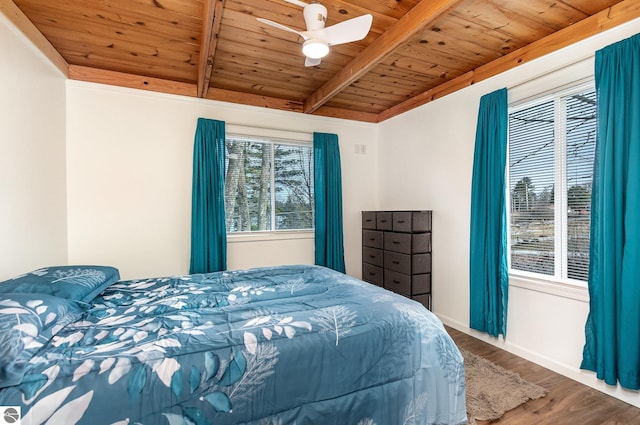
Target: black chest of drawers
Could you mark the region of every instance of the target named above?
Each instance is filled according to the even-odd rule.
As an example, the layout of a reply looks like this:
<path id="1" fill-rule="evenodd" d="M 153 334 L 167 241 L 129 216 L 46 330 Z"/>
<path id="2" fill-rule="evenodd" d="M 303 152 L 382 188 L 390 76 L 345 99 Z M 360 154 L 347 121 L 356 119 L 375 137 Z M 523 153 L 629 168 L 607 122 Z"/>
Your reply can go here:
<path id="1" fill-rule="evenodd" d="M 362 258 L 363 264 L 362 275 L 364 280 L 421 302 L 424 306 L 430 309 L 432 304 L 431 271 L 431 236 L 432 212 L 427 210 L 419 211 L 362 211 L 362 235 L 363 247 Z"/>

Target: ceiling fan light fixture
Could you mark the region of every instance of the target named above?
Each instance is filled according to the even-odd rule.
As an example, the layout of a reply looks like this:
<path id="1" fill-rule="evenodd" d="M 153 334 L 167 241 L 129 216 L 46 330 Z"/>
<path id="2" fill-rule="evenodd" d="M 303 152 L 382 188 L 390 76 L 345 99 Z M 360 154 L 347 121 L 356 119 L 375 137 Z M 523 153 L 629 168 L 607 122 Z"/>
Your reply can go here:
<path id="1" fill-rule="evenodd" d="M 329 47 L 328 43 L 322 40 L 316 39 L 310 39 L 305 41 L 302 48 L 303 54 L 307 57 L 313 59 L 319 59 L 325 57 L 329 52 Z"/>

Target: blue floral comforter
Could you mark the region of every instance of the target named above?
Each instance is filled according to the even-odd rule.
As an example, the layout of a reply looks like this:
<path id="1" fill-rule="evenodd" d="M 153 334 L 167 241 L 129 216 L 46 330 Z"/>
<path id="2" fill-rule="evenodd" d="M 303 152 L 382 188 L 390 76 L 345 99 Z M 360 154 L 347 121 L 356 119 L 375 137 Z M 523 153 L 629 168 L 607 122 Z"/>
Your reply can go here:
<path id="1" fill-rule="evenodd" d="M 206 424 L 337 424 L 341 425 L 466 424 L 463 358 L 438 319 L 418 303 L 343 274 L 315 266 L 287 266 L 226 272 L 125 281 L 112 284 L 77 321 L 68 324 L 31 357 L 21 383 L 0 390 L 0 406 L 21 405 L 24 424 L 165 424 L 169 425 Z"/>

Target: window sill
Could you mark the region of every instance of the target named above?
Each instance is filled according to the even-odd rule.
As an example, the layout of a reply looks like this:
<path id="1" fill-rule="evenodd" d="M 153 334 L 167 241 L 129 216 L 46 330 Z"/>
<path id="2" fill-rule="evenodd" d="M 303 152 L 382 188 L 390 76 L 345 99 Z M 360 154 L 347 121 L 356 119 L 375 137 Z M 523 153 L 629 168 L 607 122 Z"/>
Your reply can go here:
<path id="1" fill-rule="evenodd" d="M 316 233 L 312 230 L 301 230 L 297 231 L 278 231 L 250 232 L 227 233 L 227 243 L 238 243 L 252 242 L 271 241 L 295 240 L 306 239 L 314 239 Z"/>
<path id="2" fill-rule="evenodd" d="M 509 276 L 509 285 L 515 287 L 535 291 L 588 303 L 589 301 L 589 295 L 588 288 L 586 287 L 564 283 L 556 281 L 519 275 L 511 274 Z"/>

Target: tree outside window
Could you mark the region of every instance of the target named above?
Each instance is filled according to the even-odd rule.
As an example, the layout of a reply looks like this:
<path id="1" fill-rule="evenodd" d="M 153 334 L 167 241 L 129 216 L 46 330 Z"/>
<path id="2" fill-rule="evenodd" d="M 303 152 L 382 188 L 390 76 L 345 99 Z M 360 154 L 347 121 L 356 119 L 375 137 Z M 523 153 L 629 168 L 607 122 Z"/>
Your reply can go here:
<path id="1" fill-rule="evenodd" d="M 225 208 L 227 232 L 247 232 L 313 229 L 314 218 L 313 201 L 313 168 L 312 147 L 308 144 L 292 143 L 276 140 L 259 140 L 247 137 L 228 136 L 226 142 L 227 158 L 225 184 Z"/>

